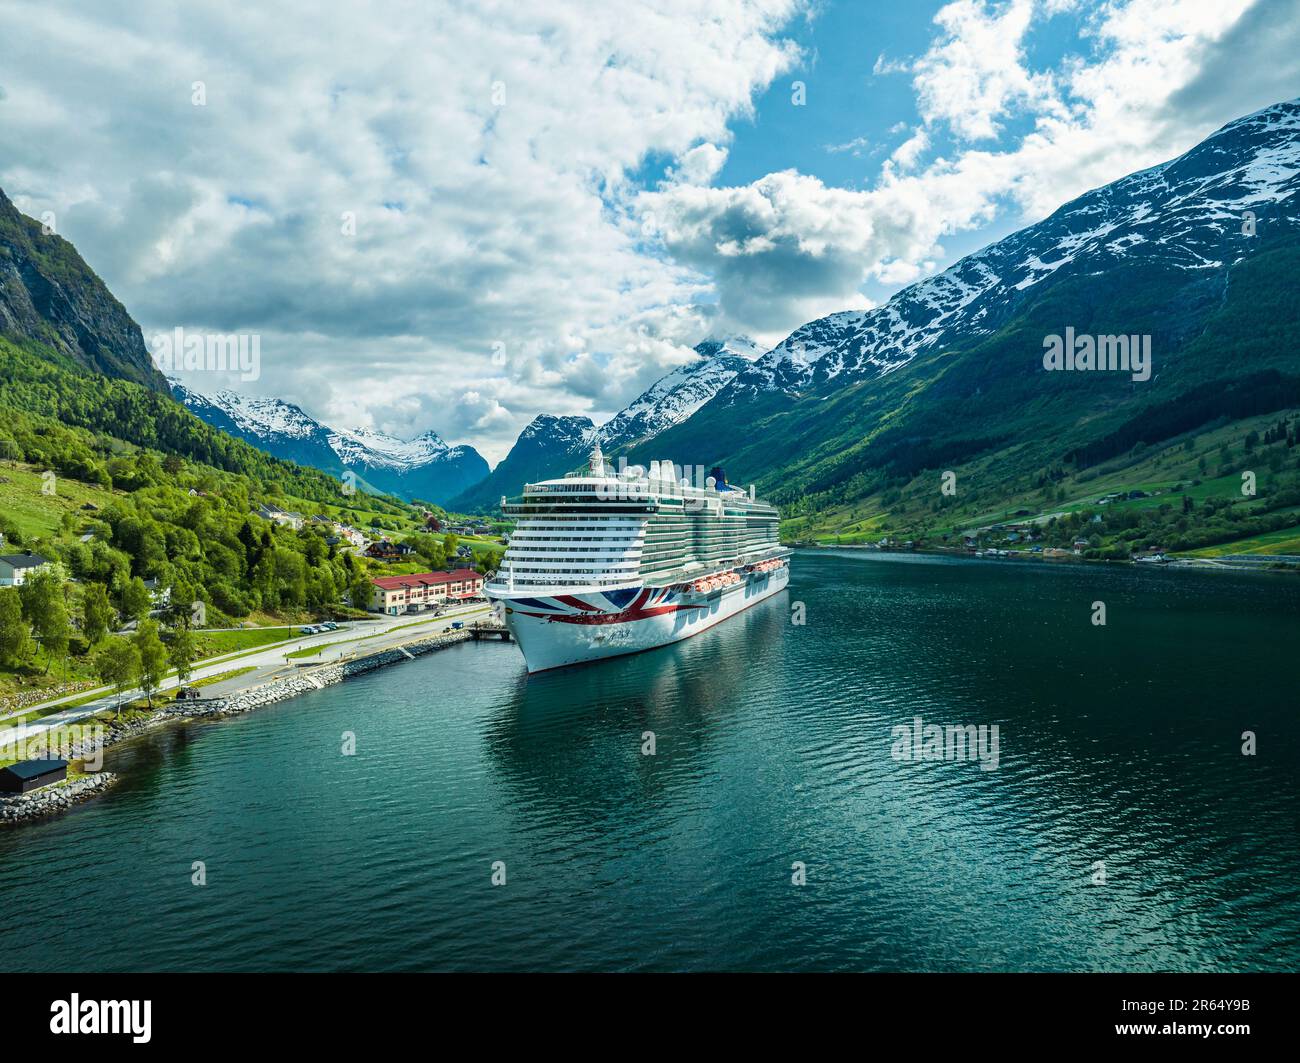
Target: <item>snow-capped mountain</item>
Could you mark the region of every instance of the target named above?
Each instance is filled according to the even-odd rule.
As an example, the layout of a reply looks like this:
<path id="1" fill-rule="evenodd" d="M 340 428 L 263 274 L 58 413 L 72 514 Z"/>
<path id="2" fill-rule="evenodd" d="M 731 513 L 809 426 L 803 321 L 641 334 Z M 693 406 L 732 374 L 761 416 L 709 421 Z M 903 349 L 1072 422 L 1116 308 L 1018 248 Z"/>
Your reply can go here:
<path id="1" fill-rule="evenodd" d="M 1104 272 L 1122 263 L 1150 257 L 1191 272 L 1215 270 L 1238 259 L 1257 236 L 1243 232 L 1246 211 L 1255 212 L 1257 232 L 1298 225 L 1295 209 L 1278 210 L 1300 187 L 1300 100 L 1279 103 L 1230 124 L 1178 158 L 1084 194 L 1045 219 L 963 259 L 941 273 L 903 289 L 878 308 L 830 315 L 802 326 L 723 388 L 717 404 L 734 405 L 762 392 L 797 393 L 838 378 L 846 381 L 893 373 L 923 351 L 998 330 L 1046 279 Z"/>
<path id="2" fill-rule="evenodd" d="M 225 389 L 208 397 L 172 380 L 173 395 L 201 419 L 247 441 L 270 454 L 339 475 L 351 470 L 365 486 L 377 491 L 440 503 L 487 476 L 487 463 L 471 446 L 449 446 L 431 430 L 407 442 L 369 429 L 333 429 L 317 421 L 296 405 L 279 399 L 245 396 Z"/>
<path id="3" fill-rule="evenodd" d="M 454 508 L 469 511 L 493 506 L 502 495 L 516 495 L 525 483 L 558 476 L 585 463 L 593 446 L 598 442 L 608 451 L 648 440 L 688 418 L 750 364 L 762 350 L 747 336 L 705 340 L 694 348 L 699 358 L 666 374 L 598 429 L 588 417 L 539 415 L 524 428 L 510 452 L 487 479 L 453 500 Z"/>
<path id="4" fill-rule="evenodd" d="M 1294 283 L 1300 256 L 1300 99 L 1265 108 L 1222 128 L 1179 157 L 1081 195 L 1046 218 L 899 292 L 880 307 L 831 315 L 803 326 L 732 379 L 714 398 L 655 439 L 657 455 L 724 463 L 736 479 L 753 479 L 777 501 L 815 498 L 814 507 L 847 506 L 881 488 L 996 453 L 984 468 L 1031 483 L 1054 467 L 1105 460 L 1216 422 L 1289 407 L 1300 390 L 1294 346 Z M 1120 372 L 1049 372 L 1043 362 L 1044 341 L 1068 329 L 1101 337 L 1141 338 L 1153 353 L 1144 378 Z"/>
<path id="5" fill-rule="evenodd" d="M 524 483 L 555 477 L 582 464 L 598 440 L 598 429 L 588 417 L 539 415 L 523 429 L 508 455 L 492 470 L 490 475 L 451 500 L 450 509 L 461 512 L 479 512 L 496 505 L 502 495 L 512 496 L 519 493 Z"/>
<path id="6" fill-rule="evenodd" d="M 463 445 L 454 447 L 447 444 L 432 429 L 410 440 L 403 440 L 369 429 L 359 429 L 333 431 L 328 439 L 331 448 L 348 468 L 408 470 L 438 462 L 455 462 L 476 454 L 474 448 Z"/>
<path id="7" fill-rule="evenodd" d="M 698 344 L 694 349 L 699 358 L 678 368 L 661 378 L 601 427 L 599 432 L 602 445 L 611 448 L 650 438 L 688 418 L 762 354 L 761 349 L 748 337 L 730 337 L 721 340 L 711 339 Z"/>

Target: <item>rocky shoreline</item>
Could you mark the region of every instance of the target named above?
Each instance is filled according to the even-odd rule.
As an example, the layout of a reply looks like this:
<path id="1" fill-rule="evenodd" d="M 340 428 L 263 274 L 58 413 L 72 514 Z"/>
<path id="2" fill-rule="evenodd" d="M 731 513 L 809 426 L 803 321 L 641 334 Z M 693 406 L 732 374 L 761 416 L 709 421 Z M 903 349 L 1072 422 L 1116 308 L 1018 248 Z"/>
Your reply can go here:
<path id="1" fill-rule="evenodd" d="M 338 683 L 348 678 L 469 640 L 472 636 L 469 631 L 461 630 L 433 636 L 357 658 L 312 668 L 222 697 L 188 702 L 170 702 L 148 717 L 110 728 L 102 739 L 104 748 L 142 735 L 166 724 L 187 720 L 221 718 L 240 714 Z M 0 825 L 21 823 L 63 811 L 106 790 L 117 778 L 112 772 L 100 772 L 74 781 L 56 784 L 28 794 L 0 799 Z M 88 741 L 73 745 L 70 752 L 73 761 L 93 756 L 96 750 Z"/>
<path id="2" fill-rule="evenodd" d="M 73 805 L 99 795 L 116 782 L 118 777 L 112 772 L 102 771 L 73 781 L 41 788 L 30 793 L 0 799 L 0 824 L 16 824 L 40 818 L 70 809 Z"/>

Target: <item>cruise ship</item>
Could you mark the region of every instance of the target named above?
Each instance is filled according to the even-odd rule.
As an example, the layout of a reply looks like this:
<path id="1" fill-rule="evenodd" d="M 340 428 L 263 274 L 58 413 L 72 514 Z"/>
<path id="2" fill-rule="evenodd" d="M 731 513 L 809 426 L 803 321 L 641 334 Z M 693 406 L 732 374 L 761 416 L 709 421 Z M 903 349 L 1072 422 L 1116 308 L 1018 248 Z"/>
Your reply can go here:
<path id="1" fill-rule="evenodd" d="M 747 491 L 729 485 L 721 468 L 704 477 L 663 460 L 614 472 L 597 446 L 585 471 L 525 486 L 522 498 L 502 501 L 503 512 L 517 522 L 500 566 L 484 586 L 523 653 L 530 673 L 661 647 L 694 636 L 787 587 L 789 551 L 779 544 L 777 509 L 755 498 L 753 486 Z"/>

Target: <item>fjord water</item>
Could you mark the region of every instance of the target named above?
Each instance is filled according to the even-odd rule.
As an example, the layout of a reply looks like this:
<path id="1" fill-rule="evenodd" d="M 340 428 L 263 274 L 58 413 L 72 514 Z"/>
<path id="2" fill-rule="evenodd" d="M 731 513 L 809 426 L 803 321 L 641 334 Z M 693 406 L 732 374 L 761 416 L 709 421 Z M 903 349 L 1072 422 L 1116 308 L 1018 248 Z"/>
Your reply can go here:
<path id="1" fill-rule="evenodd" d="M 17 969 L 295 969 L 1216 970 L 1295 969 L 1300 957 L 1300 725 L 1297 720 L 1300 582 L 1295 579 L 820 551 L 796 554 L 789 591 L 677 647 L 528 678 L 513 645 L 465 644 L 229 721 L 173 729 L 109 753 L 125 780 L 106 797 L 55 820 L 0 834 L 5 959 Z M 923 723 L 999 726 L 999 764 L 894 760 L 892 728 Z M 1245 730 L 1257 734 L 1258 755 L 1241 755 Z M 506 885 L 492 886 L 493 861 L 505 862 Z M 345 731 L 356 734 L 356 755 L 340 755 Z M 207 885 L 192 885 L 193 862 L 204 861 Z M 792 885 L 793 863 L 806 864 L 807 885 Z M 655 733 L 657 754 L 642 755 L 643 732 Z M 1107 625 L 1092 624 L 1095 601 L 1106 603 Z M 794 602 L 805 604 L 806 624 L 791 624 Z"/>

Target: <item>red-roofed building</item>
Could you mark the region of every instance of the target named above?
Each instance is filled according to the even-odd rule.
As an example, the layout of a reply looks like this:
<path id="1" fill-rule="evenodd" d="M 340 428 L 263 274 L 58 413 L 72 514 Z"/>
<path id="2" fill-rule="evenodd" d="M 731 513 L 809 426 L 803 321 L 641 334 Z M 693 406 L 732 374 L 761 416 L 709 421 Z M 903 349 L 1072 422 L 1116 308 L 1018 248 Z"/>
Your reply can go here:
<path id="1" fill-rule="evenodd" d="M 370 610 L 392 615 L 434 608 L 449 602 L 481 596 L 484 578 L 473 569 L 463 568 L 455 570 L 376 578 L 371 580 L 373 588 Z"/>

